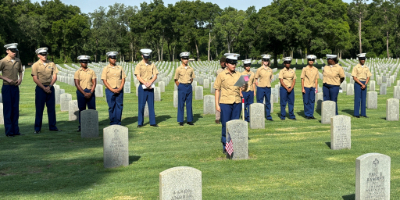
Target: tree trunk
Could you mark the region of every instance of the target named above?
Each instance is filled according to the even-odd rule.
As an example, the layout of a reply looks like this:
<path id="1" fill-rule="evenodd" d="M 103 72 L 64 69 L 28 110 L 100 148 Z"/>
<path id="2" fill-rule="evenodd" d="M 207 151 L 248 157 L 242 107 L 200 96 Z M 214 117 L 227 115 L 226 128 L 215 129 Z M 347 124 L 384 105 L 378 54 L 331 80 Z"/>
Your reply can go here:
<path id="1" fill-rule="evenodd" d="M 228 39 L 227 38 L 228 49 L 228 53 L 232 53 L 230 51 L 231 48 L 230 45 L 231 45 Z"/>
<path id="2" fill-rule="evenodd" d="M 360 52 L 358 53 L 362 53 L 362 42 L 361 33 L 361 29 L 362 21 L 360 20 L 362 20 L 361 16 L 361 12 L 360 11 L 359 24 L 359 42 L 360 48 L 359 46 Z"/>
<path id="3" fill-rule="evenodd" d="M 389 54 L 389 35 L 387 30 L 386 35 L 387 35 L 386 42 L 387 53 L 387 57 L 388 59 L 390 55 Z"/>
<path id="4" fill-rule="evenodd" d="M 199 51 L 196 39 L 195 41 L 195 44 L 197 56 L 197 61 L 199 61 Z"/>
<path id="5" fill-rule="evenodd" d="M 276 65 L 278 65 L 277 56 L 278 54 L 275 50 L 274 53 L 274 66 L 275 68 L 279 67 Z"/>
<path id="6" fill-rule="evenodd" d="M 211 35 L 209 31 L 209 35 L 208 48 L 208 61 L 210 61 L 210 47 L 211 39 Z"/>
<path id="7" fill-rule="evenodd" d="M 172 60 L 174 63 L 175 55 L 175 44 L 173 48 Z"/>

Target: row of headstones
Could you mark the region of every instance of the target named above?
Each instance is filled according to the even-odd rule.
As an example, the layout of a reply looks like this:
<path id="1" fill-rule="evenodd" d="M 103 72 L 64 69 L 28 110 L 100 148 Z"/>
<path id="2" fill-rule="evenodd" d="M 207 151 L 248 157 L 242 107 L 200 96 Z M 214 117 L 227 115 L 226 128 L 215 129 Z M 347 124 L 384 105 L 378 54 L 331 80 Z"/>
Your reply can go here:
<path id="1" fill-rule="evenodd" d="M 356 159 L 356 184 L 355 199 L 359 200 L 368 199 L 390 200 L 390 185 L 391 163 L 391 158 L 387 155 L 376 153 L 368 153 L 360 156 Z M 202 174 L 200 170 L 190 167 L 183 166 L 167 169 L 159 174 L 159 199 L 162 200 L 182 199 L 201 200 L 202 198 Z"/>
<path id="2" fill-rule="evenodd" d="M 389 156 L 376 153 L 369 153 L 361 156 L 356 159 L 356 199 L 390 199 L 390 166 L 391 160 Z M 160 199 L 202 199 L 202 188 L 201 171 L 188 167 L 176 167 L 164 171 L 160 173 Z M 113 125 L 103 129 L 103 156 L 105 168 L 111 168 L 129 165 L 128 128 L 117 125 Z M 248 127 L 247 122 L 240 120 L 232 120 L 227 123 L 227 131 L 230 135 L 233 145 L 234 151 L 232 157 L 233 160 L 248 159 Z M 351 128 L 350 117 L 344 116 L 336 116 L 331 118 L 331 149 L 335 150 L 346 148 L 351 149 Z"/>

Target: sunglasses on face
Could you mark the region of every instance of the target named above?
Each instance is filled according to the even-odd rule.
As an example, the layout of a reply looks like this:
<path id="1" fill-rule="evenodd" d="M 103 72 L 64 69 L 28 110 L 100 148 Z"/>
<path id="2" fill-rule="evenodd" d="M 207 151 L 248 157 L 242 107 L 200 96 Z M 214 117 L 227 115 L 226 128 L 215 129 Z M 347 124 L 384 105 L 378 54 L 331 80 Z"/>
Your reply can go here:
<path id="1" fill-rule="evenodd" d="M 89 61 L 87 60 L 82 60 L 78 62 L 82 63 L 89 63 Z"/>
<path id="2" fill-rule="evenodd" d="M 250 67 L 252 65 L 250 64 L 244 64 L 244 67 Z"/>
<path id="3" fill-rule="evenodd" d="M 269 62 L 269 59 L 261 59 L 265 62 Z"/>
<path id="4" fill-rule="evenodd" d="M 308 59 L 308 61 L 313 61 L 314 63 L 315 59 Z"/>
<path id="5" fill-rule="evenodd" d="M 115 61 L 116 57 L 109 57 L 110 59 L 114 59 Z"/>
<path id="6" fill-rule="evenodd" d="M 285 61 L 284 64 L 291 64 L 291 62 L 289 61 Z"/>
<path id="7" fill-rule="evenodd" d="M 237 63 L 237 61 L 235 60 L 227 60 L 226 63 L 234 65 L 238 64 Z"/>
<path id="8" fill-rule="evenodd" d="M 182 60 L 188 60 L 190 58 L 186 57 L 182 57 Z"/>
<path id="9" fill-rule="evenodd" d="M 47 53 L 39 53 L 39 55 L 43 56 L 47 56 Z"/>
<path id="10" fill-rule="evenodd" d="M 10 51 L 14 53 L 18 52 L 18 49 L 9 49 Z"/>

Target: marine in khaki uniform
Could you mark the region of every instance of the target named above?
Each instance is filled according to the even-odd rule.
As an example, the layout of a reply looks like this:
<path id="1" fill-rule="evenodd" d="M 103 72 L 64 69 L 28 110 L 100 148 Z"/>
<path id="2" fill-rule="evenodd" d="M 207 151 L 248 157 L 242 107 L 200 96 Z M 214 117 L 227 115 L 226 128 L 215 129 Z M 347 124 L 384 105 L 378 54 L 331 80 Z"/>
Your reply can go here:
<path id="1" fill-rule="evenodd" d="M 303 97 L 304 111 L 306 119 L 315 119 L 314 114 L 315 98 L 315 94 L 318 93 L 318 69 L 315 67 L 313 65 L 316 59 L 316 55 L 308 55 L 307 58 L 308 62 L 307 66 L 303 68 L 301 75 L 302 89 Z"/>
<path id="2" fill-rule="evenodd" d="M 34 129 L 35 129 L 34 133 L 39 134 L 41 130 L 43 113 L 44 107 L 46 104 L 47 109 L 49 125 L 49 131 L 60 131 L 56 126 L 55 98 L 54 85 L 57 79 L 58 70 L 56 66 L 53 62 L 47 60 L 48 52 L 48 47 L 44 47 L 36 50 L 36 54 L 38 55 L 39 61 L 38 61 L 32 65 L 32 70 L 31 74 L 33 78 L 33 80 L 37 85 L 35 91 L 35 97 L 36 113 Z"/>
<path id="3" fill-rule="evenodd" d="M 144 122 L 144 110 L 147 101 L 149 112 L 149 116 L 150 126 L 157 127 L 155 116 L 154 103 L 154 81 L 156 81 L 158 73 L 159 73 L 154 63 L 149 60 L 152 50 L 148 49 L 141 49 L 142 56 L 143 60 L 137 64 L 134 74 L 137 78 L 140 83 L 138 90 L 138 102 L 139 100 L 138 107 L 138 128 L 142 127 Z"/>
<path id="4" fill-rule="evenodd" d="M 215 94 L 216 110 L 221 112 L 222 134 L 221 140 L 223 147 L 223 151 L 226 155 L 225 144 L 226 146 L 226 123 L 231 120 L 238 119 L 240 118 L 241 110 L 241 98 L 242 96 L 240 87 L 234 86 L 241 76 L 241 74 L 235 71 L 237 60 L 240 55 L 238 54 L 232 54 L 226 57 L 226 69 L 219 74 L 214 82 Z"/>
<path id="5" fill-rule="evenodd" d="M 257 90 L 256 93 L 256 97 L 257 103 L 264 103 L 264 98 L 265 100 L 265 116 L 267 120 L 272 121 L 273 121 L 271 114 L 271 84 L 273 75 L 273 71 L 270 67 L 270 57 L 272 57 L 268 54 L 265 54 L 260 56 L 262 56 L 262 66 L 256 71 L 255 78 L 255 82 Z"/>
<path id="6" fill-rule="evenodd" d="M 361 116 L 367 118 L 366 111 L 366 103 L 367 85 L 372 74 L 371 73 L 369 69 L 365 64 L 366 57 L 366 53 L 362 53 L 357 55 L 359 59 L 359 64 L 356 65 L 353 69 L 351 74 L 355 82 L 354 87 L 354 116 L 357 118 L 361 117 L 360 116 L 360 102 L 361 104 Z"/>
<path id="7" fill-rule="evenodd" d="M 184 108 L 186 102 L 187 120 L 187 124 L 191 125 L 195 125 L 193 123 L 192 100 L 192 84 L 194 77 L 195 79 L 194 69 L 188 65 L 190 53 L 188 52 L 183 52 L 180 54 L 182 65 L 176 69 L 176 70 L 174 78 L 176 84 L 178 88 L 178 108 L 177 121 L 179 122 L 180 126 L 183 126 L 184 122 Z"/>
<path id="8" fill-rule="evenodd" d="M 280 71 L 279 76 L 280 81 L 281 85 L 280 90 L 280 96 L 281 116 L 281 120 L 285 120 L 286 115 L 286 111 L 285 109 L 287 103 L 289 106 L 289 118 L 293 120 L 297 120 L 294 114 L 294 105 L 295 97 L 294 88 L 297 77 L 295 72 L 294 70 L 290 68 L 292 59 L 291 57 L 287 57 L 283 59 L 284 61 L 284 68 Z"/>
<path id="9" fill-rule="evenodd" d="M 251 67 L 251 59 L 246 59 L 248 60 L 244 60 L 244 66 L 245 70 L 240 74 L 243 75 L 249 75 L 248 84 L 247 82 L 248 87 L 244 90 L 242 91 L 242 95 L 244 99 L 245 105 L 245 120 L 248 122 L 250 122 L 249 114 L 250 106 L 253 102 L 254 103 L 255 90 L 255 86 L 254 79 L 255 75 L 254 72 L 250 71 Z"/>
<path id="10" fill-rule="evenodd" d="M 216 75 L 216 76 L 220 75 L 218 74 L 225 70 L 226 66 L 226 57 L 224 56 L 223 55 L 220 59 L 220 64 L 221 68 L 217 70 Z M 215 117 L 215 122 L 216 124 L 220 124 L 220 112 L 216 110 L 215 115 L 216 119 Z"/>
<path id="11" fill-rule="evenodd" d="M 77 58 L 81 66 L 81 68 L 76 71 L 74 75 L 75 87 L 76 85 L 77 91 L 76 90 L 79 113 L 79 123 L 78 132 L 80 132 L 81 128 L 80 123 L 81 125 L 81 111 L 86 110 L 86 106 L 90 109 L 96 110 L 96 99 L 94 94 L 95 92 L 96 84 L 96 80 L 97 78 L 95 73 L 92 69 L 88 68 L 88 64 L 90 60 L 90 56 L 84 55 L 82 55 Z"/>
<path id="12" fill-rule="evenodd" d="M 0 61 L 0 70 L 3 74 L 0 77 L 3 81 L 3 85 L 1 90 L 3 101 L 3 111 L 4 121 L 5 133 L 7 137 L 12 137 L 16 136 L 21 135 L 18 122 L 19 118 L 19 105 L 20 97 L 19 86 L 22 81 L 22 74 L 23 70 L 20 58 L 19 60 L 16 56 L 18 52 L 17 43 L 13 43 L 5 45 L 7 56 Z"/>
<path id="13" fill-rule="evenodd" d="M 338 113 L 337 98 L 339 93 L 340 85 L 344 80 L 345 76 L 343 68 L 339 65 L 335 63 L 337 63 L 337 55 L 327 54 L 327 58 L 328 66 L 325 66 L 323 72 L 323 100 L 326 101 L 334 101 L 336 104 L 336 115 L 338 115 Z"/>
<path id="14" fill-rule="evenodd" d="M 106 91 L 106 97 L 109 108 L 110 125 L 121 125 L 121 120 L 123 109 L 123 98 L 124 94 L 123 89 L 125 82 L 126 75 L 122 67 L 116 64 L 116 59 L 119 52 L 113 51 L 105 53 L 108 57 L 109 65 L 104 68 L 101 77 L 106 88 L 105 93 Z"/>

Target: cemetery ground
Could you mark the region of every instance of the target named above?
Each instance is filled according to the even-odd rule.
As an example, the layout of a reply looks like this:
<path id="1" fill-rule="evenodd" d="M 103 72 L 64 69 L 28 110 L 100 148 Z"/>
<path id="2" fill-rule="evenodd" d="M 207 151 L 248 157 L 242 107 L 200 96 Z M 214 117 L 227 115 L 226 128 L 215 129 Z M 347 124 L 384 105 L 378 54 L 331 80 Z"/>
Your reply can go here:
<path id="1" fill-rule="evenodd" d="M 386 95 L 378 95 L 378 109 L 367 109 L 368 118 L 353 118 L 353 97 L 340 92 L 338 99 L 339 115 L 351 116 L 352 138 L 352 150 L 330 150 L 330 124 L 320 124 L 320 112 L 315 112 L 316 121 L 304 119 L 300 75 L 302 66 L 298 65 L 296 73 L 298 78 L 295 88 L 295 113 L 297 121 L 279 119 L 280 104 L 275 102 L 272 116 L 275 121 L 266 121 L 265 129 L 249 130 L 249 159 L 233 161 L 225 158 L 220 141 L 221 133 L 221 124 L 215 124 L 215 115 L 203 115 L 203 100 L 193 100 L 194 126 L 187 125 L 180 127 L 176 121 L 177 109 L 173 107 L 173 79 L 166 88 L 166 92 L 161 93 L 162 101 L 155 102 L 156 120 L 159 127 L 150 127 L 146 117 L 144 128 L 137 129 L 138 103 L 133 83 L 131 94 L 124 94 L 124 105 L 122 125 L 129 128 L 129 166 L 110 169 L 103 168 L 103 145 L 102 130 L 109 125 L 107 104 L 104 97 L 95 99 L 99 117 L 99 138 L 91 139 L 82 139 L 77 131 L 78 121 L 68 121 L 68 112 L 60 112 L 60 105 L 56 105 L 57 117 L 57 126 L 62 132 L 48 132 L 47 114 L 45 108 L 41 134 L 33 134 L 35 115 L 35 85 L 30 76 L 31 69 L 27 68 L 24 80 L 20 88 L 21 93 L 20 112 L 20 129 L 24 136 L 8 138 L 4 134 L 4 126 L 0 126 L 0 190 L 1 198 L 8 199 L 159 199 L 159 173 L 167 169 L 178 166 L 188 166 L 201 170 L 202 174 L 203 199 L 343 199 L 347 200 L 354 199 L 355 189 L 355 168 L 356 158 L 367 153 L 377 152 L 391 157 L 391 199 L 400 199 L 400 155 L 399 146 L 400 122 L 386 121 L 386 99 L 393 98 L 393 87 L 388 87 Z M 75 87 L 57 81 L 57 84 L 76 100 L 76 91 Z M 204 89 L 204 95 L 210 94 L 210 89 Z"/>

